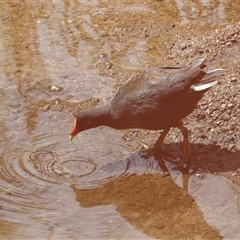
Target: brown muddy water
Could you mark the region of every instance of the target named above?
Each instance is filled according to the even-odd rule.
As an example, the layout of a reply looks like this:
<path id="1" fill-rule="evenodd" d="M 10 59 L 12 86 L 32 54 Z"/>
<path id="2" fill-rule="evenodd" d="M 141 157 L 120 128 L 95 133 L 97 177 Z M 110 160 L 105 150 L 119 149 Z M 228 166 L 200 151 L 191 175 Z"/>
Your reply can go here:
<path id="1" fill-rule="evenodd" d="M 240 19 L 239 14 L 240 6 L 237 1 L 222 0 L 184 1 L 177 0 L 145 1 L 86 1 L 58 0 L 38 1 L 20 0 L 10 1 L 2 0 L 0 6 L 0 84 L 0 129 L 1 133 L 0 178 L 0 239 L 223 239 L 240 239 L 240 131 L 239 116 L 240 84 L 239 80 L 240 66 Z M 194 159 L 189 173 L 182 173 L 172 168 L 176 165 L 165 162 L 171 174 L 165 177 L 161 168 L 153 157 L 146 160 L 141 157 L 138 140 L 151 146 L 158 137 L 159 132 L 140 130 L 131 130 L 119 131 L 104 127 L 89 130 L 76 137 L 73 144 L 69 143 L 68 136 L 73 123 L 73 114 L 85 108 L 94 107 L 110 100 L 120 86 L 132 79 L 136 74 L 153 66 L 164 65 L 188 64 L 199 57 L 206 57 L 209 68 L 220 67 L 225 68 L 226 74 L 216 87 L 207 93 L 196 109 L 185 121 L 190 133 L 190 152 Z M 177 161 L 181 155 L 180 148 L 181 136 L 179 132 L 173 129 L 164 142 L 164 147 Z"/>

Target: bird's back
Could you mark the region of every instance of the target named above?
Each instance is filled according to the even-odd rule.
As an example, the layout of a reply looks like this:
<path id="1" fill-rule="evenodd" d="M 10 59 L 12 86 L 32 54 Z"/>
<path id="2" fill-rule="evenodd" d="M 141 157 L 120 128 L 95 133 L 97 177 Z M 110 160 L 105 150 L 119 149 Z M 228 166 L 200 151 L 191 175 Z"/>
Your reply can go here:
<path id="1" fill-rule="evenodd" d="M 120 89 L 111 102 L 112 115 L 116 123 L 116 128 L 134 128 L 157 129 L 162 129 L 168 126 L 172 126 L 177 125 L 180 120 L 191 112 L 197 103 L 202 98 L 202 93 L 188 94 L 193 90 L 190 90 L 191 86 L 202 78 L 206 73 L 201 70 L 203 66 L 204 59 L 199 59 L 189 66 L 182 68 L 154 68 L 148 71 L 143 72 Z M 189 101 L 193 101 L 188 104 L 190 106 L 183 106 L 182 103 L 186 104 Z M 191 97 L 191 100 L 186 98 Z"/>

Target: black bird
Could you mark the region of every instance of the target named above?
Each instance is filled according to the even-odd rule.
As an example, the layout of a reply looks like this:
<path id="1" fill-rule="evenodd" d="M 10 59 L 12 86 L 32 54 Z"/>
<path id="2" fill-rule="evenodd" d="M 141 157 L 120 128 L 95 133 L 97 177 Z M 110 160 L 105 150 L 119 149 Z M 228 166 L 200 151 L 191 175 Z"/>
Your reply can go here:
<path id="1" fill-rule="evenodd" d="M 161 144 L 172 126 L 179 128 L 183 136 L 183 154 L 181 164 L 189 162 L 188 147 L 188 130 L 182 125 L 181 120 L 187 116 L 192 112 L 207 90 L 218 83 L 215 79 L 225 74 L 223 69 L 217 69 L 205 72 L 204 57 L 195 61 L 190 65 L 182 68 L 178 67 L 159 67 L 153 68 L 138 75 L 119 90 L 110 102 L 97 108 L 84 110 L 77 115 L 70 136 L 70 141 L 80 132 L 92 128 L 104 125 L 117 129 L 122 129 L 137 128 L 153 130 L 163 130 L 159 138 L 151 150 L 155 156 L 161 152 Z"/>

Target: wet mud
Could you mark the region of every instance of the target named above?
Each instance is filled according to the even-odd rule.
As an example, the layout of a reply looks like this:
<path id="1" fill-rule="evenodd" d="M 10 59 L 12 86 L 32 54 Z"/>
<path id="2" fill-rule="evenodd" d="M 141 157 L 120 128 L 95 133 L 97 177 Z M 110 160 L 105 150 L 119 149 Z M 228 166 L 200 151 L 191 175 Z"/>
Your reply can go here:
<path id="1" fill-rule="evenodd" d="M 239 4 L 235 1 L 198 1 L 185 3 L 177 1 L 33 1 L 2 1 L 0 8 L 0 54 L 0 147 L 0 239 L 239 239 L 240 179 L 240 83 L 240 31 Z M 141 156 L 144 151 L 139 141 L 151 147 L 157 139 L 161 131 L 152 131 L 137 129 L 115 130 L 104 126 L 80 133 L 71 145 L 68 138 L 75 114 L 83 109 L 95 107 L 110 101 L 119 88 L 141 72 L 155 66 L 184 66 L 201 57 L 206 58 L 207 69 L 223 68 L 225 73 L 216 86 L 207 92 L 194 111 L 183 121 L 189 132 L 189 149 L 192 159 L 189 172 L 174 171 L 174 161 L 181 159 L 181 132 L 172 128 L 163 143 L 163 149 L 168 153 L 173 163 L 163 160 L 169 174 L 165 175 L 158 160 L 153 157 L 145 159 Z"/>

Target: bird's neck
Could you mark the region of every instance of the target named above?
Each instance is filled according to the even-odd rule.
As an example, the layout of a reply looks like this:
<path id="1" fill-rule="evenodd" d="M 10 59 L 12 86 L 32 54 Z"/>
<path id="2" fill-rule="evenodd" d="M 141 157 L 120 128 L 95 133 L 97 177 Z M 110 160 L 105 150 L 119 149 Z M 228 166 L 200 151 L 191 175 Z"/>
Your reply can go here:
<path id="1" fill-rule="evenodd" d="M 110 126 L 111 120 L 110 104 L 105 104 L 96 108 L 86 110 L 85 114 L 88 119 L 89 123 L 89 128 L 94 128 L 103 125 Z"/>

